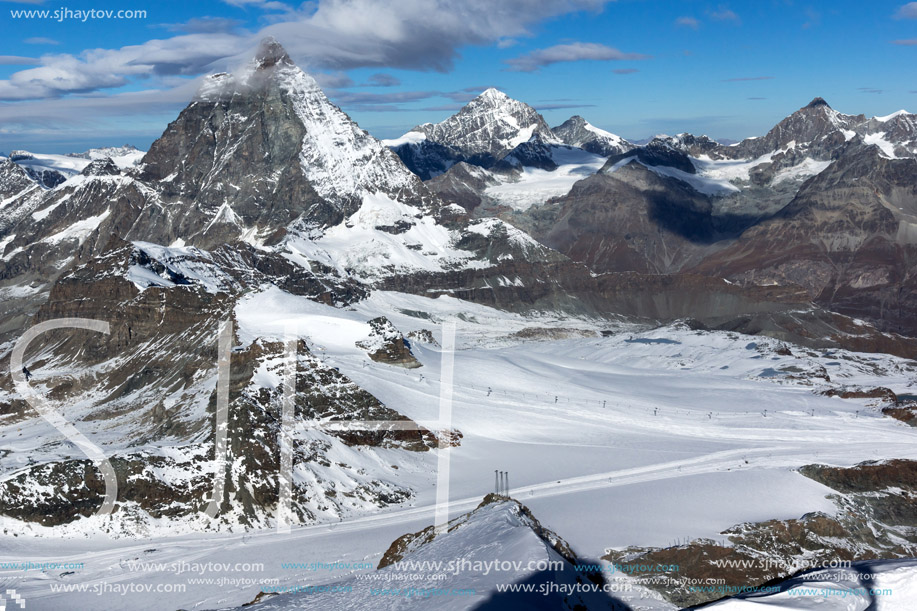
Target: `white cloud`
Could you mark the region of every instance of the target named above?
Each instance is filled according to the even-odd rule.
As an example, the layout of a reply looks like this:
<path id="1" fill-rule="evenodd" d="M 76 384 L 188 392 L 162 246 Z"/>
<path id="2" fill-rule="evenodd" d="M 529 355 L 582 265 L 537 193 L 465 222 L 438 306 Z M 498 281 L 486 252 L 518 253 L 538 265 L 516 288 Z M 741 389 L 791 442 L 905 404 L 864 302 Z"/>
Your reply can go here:
<path id="1" fill-rule="evenodd" d="M 917 19 L 917 2 L 911 2 L 904 5 L 899 8 L 895 15 L 896 19 Z"/>
<path id="2" fill-rule="evenodd" d="M 37 44 L 54 45 L 58 45 L 61 43 L 59 41 L 46 37 L 31 37 L 24 40 L 23 42 L 27 44 Z"/>
<path id="3" fill-rule="evenodd" d="M 649 59 L 649 56 L 635 53 L 625 53 L 614 48 L 601 44 L 576 42 L 574 43 L 557 45 L 543 49 L 536 50 L 524 55 L 506 61 L 512 71 L 519 71 L 530 72 L 551 64 L 584 60 L 612 61 L 617 60 L 642 60 Z"/>
<path id="4" fill-rule="evenodd" d="M 488 0 L 469 0 L 459 3 L 448 0 L 325 0 L 294 11 L 287 4 L 262 0 L 226 0 L 235 6 L 286 11 L 278 22 L 272 23 L 256 33 L 225 31 L 230 22 L 208 23 L 218 31 L 202 31 L 202 21 L 186 24 L 196 32 L 114 49 L 91 49 L 78 54 L 49 54 L 40 58 L 40 66 L 15 73 L 0 83 L 0 100 L 54 98 L 62 95 L 121 87 L 133 79 L 173 74 L 196 75 L 209 70 L 231 69 L 249 58 L 261 36 L 274 35 L 297 61 L 310 70 L 344 70 L 360 67 L 380 67 L 449 71 L 463 46 L 488 44 L 530 34 L 529 27 L 551 17 L 569 12 L 600 9 L 608 0 L 559 0 L 548 4 L 539 0 L 506 0 L 495 4 Z"/>
<path id="5" fill-rule="evenodd" d="M 700 21 L 694 17 L 688 16 L 683 16 L 679 17 L 675 20 L 676 25 L 690 28 L 696 30 L 700 27 Z"/>
<path id="6" fill-rule="evenodd" d="M 727 7 L 721 5 L 718 10 L 709 12 L 710 17 L 718 21 L 730 21 L 738 24 L 742 23 L 740 17 L 733 11 Z"/>
<path id="7" fill-rule="evenodd" d="M 0 65 L 34 65 L 39 63 L 39 60 L 35 58 L 10 55 L 0 55 Z"/>

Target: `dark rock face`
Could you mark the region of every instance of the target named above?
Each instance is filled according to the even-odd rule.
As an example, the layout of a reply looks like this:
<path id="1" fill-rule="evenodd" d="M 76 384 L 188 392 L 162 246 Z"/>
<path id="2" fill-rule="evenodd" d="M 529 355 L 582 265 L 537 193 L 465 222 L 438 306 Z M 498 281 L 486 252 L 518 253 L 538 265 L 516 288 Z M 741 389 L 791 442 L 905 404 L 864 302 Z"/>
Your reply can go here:
<path id="1" fill-rule="evenodd" d="M 393 149 L 408 169 L 423 180 L 427 181 L 443 174 L 451 167 L 462 162 L 463 156 L 443 144 L 426 140 L 415 143 L 409 143 L 398 146 Z"/>
<path id="2" fill-rule="evenodd" d="M 101 158 L 93 161 L 85 167 L 81 173 L 84 176 L 116 176 L 121 173 L 119 169 L 112 160 L 111 158 Z"/>
<path id="3" fill-rule="evenodd" d="M 35 184 L 25 170 L 8 158 L 0 164 L 0 199 L 6 199 L 21 193 L 31 186 Z"/>
<path id="4" fill-rule="evenodd" d="M 631 271 L 655 273 L 677 272 L 693 261 L 698 261 L 708 249 L 707 244 L 732 237 L 750 220 L 715 215 L 709 198 L 698 193 L 682 182 L 659 175 L 637 163 L 632 162 L 610 174 L 602 172 L 576 183 L 569 194 L 557 202 L 559 206 L 552 223 L 545 233 L 535 235 L 546 244 L 599 272 L 614 271 Z"/>
<path id="5" fill-rule="evenodd" d="M 531 167 L 547 171 L 552 171 L 558 168 L 552 157 L 552 146 L 540 135 L 535 135 L 529 140 L 518 145 L 510 152 L 493 165 L 493 170 L 499 172 L 510 172 L 522 166 Z"/>
<path id="6" fill-rule="evenodd" d="M 29 176 L 43 187 L 47 189 L 51 189 L 65 182 L 67 177 L 58 171 L 51 169 L 25 166 L 25 170 Z"/>
<path id="7" fill-rule="evenodd" d="M 878 321 L 888 330 L 910 334 L 917 332 L 913 317 L 917 310 L 917 285 L 911 272 L 912 262 L 917 254 L 917 238 L 912 237 L 911 220 L 917 211 L 917 159 L 886 159 L 875 148 L 851 143 L 840 158 L 825 171 L 805 183 L 793 201 L 776 216 L 746 231 L 739 240 L 696 266 L 696 271 L 724 276 L 738 282 L 763 282 L 792 283 L 804 287 L 818 304 L 843 313 Z"/>
<path id="8" fill-rule="evenodd" d="M 482 169 L 464 162 L 458 162 L 444 173 L 428 180 L 426 184 L 431 190 L 439 195 L 443 200 L 455 203 L 461 206 L 468 212 L 472 212 L 483 203 L 483 192 L 487 187 L 497 184 L 497 180 L 489 173 Z"/>
<path id="9" fill-rule="evenodd" d="M 621 154 L 611 156 L 606 164 L 606 169 L 627 158 L 634 158 L 649 166 L 663 166 L 672 167 L 690 174 L 696 173 L 696 169 L 686 153 L 672 146 L 664 140 L 656 138 L 646 145 Z"/>

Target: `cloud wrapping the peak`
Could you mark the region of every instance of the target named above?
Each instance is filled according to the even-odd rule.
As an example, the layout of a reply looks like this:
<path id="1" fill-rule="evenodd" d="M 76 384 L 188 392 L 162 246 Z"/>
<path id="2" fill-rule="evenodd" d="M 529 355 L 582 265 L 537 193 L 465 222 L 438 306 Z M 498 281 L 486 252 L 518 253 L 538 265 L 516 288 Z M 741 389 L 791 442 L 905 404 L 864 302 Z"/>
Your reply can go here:
<path id="1" fill-rule="evenodd" d="M 651 56 L 634 53 L 626 53 L 612 47 L 597 43 L 590 43 L 576 42 L 574 43 L 557 45 L 550 47 L 536 50 L 524 55 L 505 61 L 511 71 L 531 72 L 552 64 L 585 60 L 611 61 L 630 60 L 646 60 Z"/>
<path id="2" fill-rule="evenodd" d="M 234 31 L 232 20 L 194 20 L 173 26 L 187 33 L 114 49 L 91 49 L 78 54 L 45 55 L 40 60 L 41 65 L 15 73 L 0 83 L 0 100 L 40 99 L 120 87 L 134 79 L 170 75 L 197 75 L 209 71 L 233 69 L 247 60 L 262 36 L 272 35 L 281 41 L 293 58 L 307 69 L 336 71 L 364 67 L 381 67 L 448 72 L 464 46 L 489 44 L 531 34 L 528 28 L 549 18 L 570 12 L 599 10 L 610 0 L 558 0 L 549 4 L 538 0 L 506 0 L 495 4 L 487 0 L 469 0 L 459 3 L 448 0 L 324 0 L 319 3 L 305 3 L 297 10 L 284 3 L 261 0 L 226 0 L 237 7 L 283 12 L 257 33 Z M 34 43 L 52 44 L 51 39 L 30 39 Z"/>
<path id="3" fill-rule="evenodd" d="M 465 0 L 461 2 L 444 0 L 325 0 L 311 13 L 300 13 L 297 18 L 268 26 L 262 33 L 273 35 L 285 45 L 294 57 L 307 57 L 315 64 L 336 69 L 374 66 L 446 72 L 451 69 L 462 46 L 491 44 L 531 34 L 529 27 L 550 18 L 571 12 L 600 10 L 609 0 L 558 0 L 551 2 L 536 0 L 504 0 L 498 3 L 487 0 Z"/>

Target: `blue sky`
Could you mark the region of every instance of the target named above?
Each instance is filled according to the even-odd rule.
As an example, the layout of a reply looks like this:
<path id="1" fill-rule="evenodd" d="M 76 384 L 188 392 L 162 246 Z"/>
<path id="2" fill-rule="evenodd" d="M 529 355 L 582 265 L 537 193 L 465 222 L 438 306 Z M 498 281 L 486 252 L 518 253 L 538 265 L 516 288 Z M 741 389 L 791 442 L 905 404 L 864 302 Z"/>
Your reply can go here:
<path id="1" fill-rule="evenodd" d="M 731 140 L 764 133 L 781 118 L 820 95 L 841 112 L 885 115 L 899 109 L 917 110 L 917 3 L 841 1 L 760 0 L 755 2 L 605 0 L 320 0 L 303 4 L 269 0 L 206 0 L 177 2 L 32 0 L 0 3 L 3 38 L 0 55 L 0 152 L 18 148 L 49 152 L 63 152 L 128 142 L 146 149 L 191 98 L 201 75 L 240 65 L 265 33 L 276 36 L 298 63 L 317 77 L 333 100 L 376 137 L 395 137 L 418 123 L 442 120 L 482 89 L 493 85 L 539 109 L 553 126 L 578 113 L 596 125 L 632 139 L 685 131 Z M 147 11 L 145 19 L 82 18 L 74 12 L 90 9 Z M 51 18 L 14 18 L 10 11 L 51 10 Z M 60 20 L 52 14 L 69 9 Z"/>

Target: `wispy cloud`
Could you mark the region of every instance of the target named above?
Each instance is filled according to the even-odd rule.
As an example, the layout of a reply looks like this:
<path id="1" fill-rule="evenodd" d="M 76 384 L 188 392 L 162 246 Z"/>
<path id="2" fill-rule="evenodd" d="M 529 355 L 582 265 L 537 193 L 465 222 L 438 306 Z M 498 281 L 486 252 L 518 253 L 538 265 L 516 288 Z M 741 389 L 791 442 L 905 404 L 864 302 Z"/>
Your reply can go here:
<path id="1" fill-rule="evenodd" d="M 39 63 L 39 60 L 35 58 L 10 55 L 0 55 L 0 65 L 34 65 Z"/>
<path id="2" fill-rule="evenodd" d="M 811 8 L 806 8 L 805 13 L 807 19 L 802 26 L 803 29 L 808 29 L 817 26 L 821 25 L 821 13 Z"/>
<path id="3" fill-rule="evenodd" d="M 272 0 L 222 0 L 227 4 L 234 6 L 243 8 L 252 7 L 263 10 L 276 11 L 292 11 L 293 7 L 283 2 Z"/>
<path id="4" fill-rule="evenodd" d="M 573 109 L 580 108 L 584 108 L 595 107 L 595 104 L 575 104 L 571 103 L 567 104 L 557 103 L 559 104 L 544 104 L 535 106 L 536 110 L 542 111 L 549 110 Z"/>
<path id="5" fill-rule="evenodd" d="M 713 11 L 709 11 L 708 14 L 714 20 L 726 22 L 732 22 L 736 24 L 741 24 L 741 19 L 734 11 L 723 5 L 720 5 L 718 9 Z"/>
<path id="6" fill-rule="evenodd" d="M 738 77 L 723 79 L 723 82 L 731 82 L 754 81 L 771 80 L 776 77 L 770 76 L 756 76 L 754 77 Z"/>
<path id="7" fill-rule="evenodd" d="M 675 20 L 675 24 L 680 27 L 687 27 L 695 30 L 699 29 L 700 25 L 700 21 L 694 17 L 688 16 L 679 17 Z"/>
<path id="8" fill-rule="evenodd" d="M 401 85 L 401 80 L 392 75 L 383 73 L 375 73 L 368 78 L 364 86 L 383 87 L 389 87 Z"/>
<path id="9" fill-rule="evenodd" d="M 88 49 L 77 54 L 44 55 L 36 67 L 18 72 L 0 82 L 0 100 L 34 100 L 122 87 L 133 81 L 168 75 L 197 75 L 209 71 L 232 69 L 248 60 L 261 37 L 271 35 L 280 40 L 295 59 L 310 71 L 379 67 L 442 71 L 449 71 L 463 46 L 484 45 L 531 34 L 530 27 L 561 14 L 602 8 L 608 0 L 558 0 L 547 4 L 528 0 L 506 0 L 495 4 L 488 0 L 466 0 L 460 4 L 447 0 L 415 0 L 387 3 L 370 0 L 329 0 L 318 3 L 308 2 L 295 9 L 286 3 L 263 0 L 225 0 L 227 4 L 248 9 L 273 12 L 264 17 L 274 21 L 257 32 L 227 31 L 231 22 L 198 20 L 184 24 L 181 35 L 113 49 Z M 29 39 L 35 43 L 51 44 L 51 39 Z"/>
<path id="10" fill-rule="evenodd" d="M 509 70 L 514 71 L 530 72 L 555 63 L 570 62 L 585 60 L 611 61 L 630 60 L 646 60 L 651 56 L 635 53 L 626 53 L 612 47 L 597 43 L 590 43 L 576 42 L 574 43 L 557 45 L 543 49 L 539 49 L 519 57 L 507 60 L 505 63 L 509 65 Z"/>
<path id="11" fill-rule="evenodd" d="M 206 17 L 193 18 L 184 23 L 159 24 L 160 26 L 174 32 L 195 33 L 223 33 L 232 31 L 242 24 L 241 20 L 219 17 Z"/>
<path id="12" fill-rule="evenodd" d="M 461 104 L 447 104 L 443 105 L 440 105 L 423 107 L 419 110 L 426 111 L 443 111 L 454 112 L 459 110 L 465 105 Z"/>
<path id="13" fill-rule="evenodd" d="M 898 9 L 894 16 L 897 19 L 917 19 L 917 2 L 909 2 Z"/>
<path id="14" fill-rule="evenodd" d="M 343 72 L 338 71 L 336 72 L 313 72 L 312 75 L 323 89 L 335 89 L 352 87 L 356 84 L 350 76 Z"/>
<path id="15" fill-rule="evenodd" d="M 864 93 L 879 94 L 883 94 L 884 90 L 872 87 L 859 87 L 858 90 Z"/>
<path id="16" fill-rule="evenodd" d="M 751 100 L 765 100 L 768 98 L 764 97 L 749 97 L 746 99 Z"/>
<path id="17" fill-rule="evenodd" d="M 61 43 L 54 39 L 46 37 L 31 37 L 24 40 L 23 42 L 27 44 L 59 45 Z"/>
<path id="18" fill-rule="evenodd" d="M 917 39 L 900 39 L 892 41 L 892 45 L 893 44 L 901 46 L 917 46 Z"/>
<path id="19" fill-rule="evenodd" d="M 213 67 L 215 63 L 238 52 L 239 38 L 236 34 L 189 34 L 162 40 L 154 39 L 142 44 L 112 50 L 100 49 L 89 49 L 76 56 L 69 54 L 54 54 L 41 56 L 41 65 L 14 73 L 7 80 L 0 80 L 0 100 L 23 100 L 60 97 L 68 94 L 93 92 L 103 89 L 120 87 L 129 83 L 131 78 L 144 78 L 174 75 L 198 75 Z"/>
<path id="20" fill-rule="evenodd" d="M 623 68 L 621 69 L 616 69 L 612 71 L 616 74 L 623 75 L 631 74 L 639 72 L 639 70 L 634 68 Z"/>

